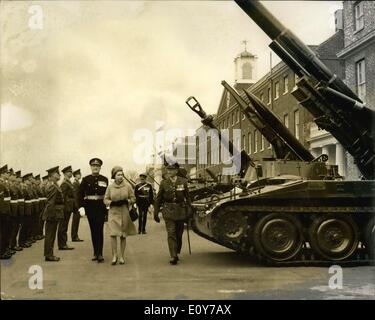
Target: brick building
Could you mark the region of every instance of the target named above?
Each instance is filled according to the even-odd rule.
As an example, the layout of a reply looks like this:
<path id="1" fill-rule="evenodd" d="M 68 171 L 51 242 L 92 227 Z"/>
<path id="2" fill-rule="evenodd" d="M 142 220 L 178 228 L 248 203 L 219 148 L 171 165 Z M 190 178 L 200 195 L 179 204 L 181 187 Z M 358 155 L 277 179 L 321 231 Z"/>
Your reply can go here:
<path id="1" fill-rule="evenodd" d="M 345 68 L 344 69 L 345 76 L 343 77 L 345 82 L 361 99 L 368 107 L 375 108 L 375 2 L 371 1 L 343 1 L 342 17 L 344 38 L 344 47 L 337 53 L 337 57 L 344 61 Z M 357 179 L 359 175 L 359 171 L 355 165 L 352 157 L 347 153 L 347 179 Z"/>

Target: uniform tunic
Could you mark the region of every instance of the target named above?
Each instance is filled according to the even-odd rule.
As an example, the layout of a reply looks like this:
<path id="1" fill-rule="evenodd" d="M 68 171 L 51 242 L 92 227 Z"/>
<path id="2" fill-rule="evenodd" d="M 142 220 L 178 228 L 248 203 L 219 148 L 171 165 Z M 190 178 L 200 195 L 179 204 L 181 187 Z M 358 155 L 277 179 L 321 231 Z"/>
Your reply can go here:
<path id="1" fill-rule="evenodd" d="M 135 202 L 135 198 L 133 190 L 130 185 L 123 181 L 120 185 L 114 182 L 107 188 L 105 195 L 104 201 L 105 205 L 110 207 L 108 216 L 108 224 L 111 237 L 112 236 L 119 236 L 124 237 L 136 234 L 136 228 L 129 215 L 129 206 Z M 118 206 L 110 206 L 111 203 L 111 201 L 118 201 L 121 200 L 129 200 L 129 205 L 125 204 Z"/>

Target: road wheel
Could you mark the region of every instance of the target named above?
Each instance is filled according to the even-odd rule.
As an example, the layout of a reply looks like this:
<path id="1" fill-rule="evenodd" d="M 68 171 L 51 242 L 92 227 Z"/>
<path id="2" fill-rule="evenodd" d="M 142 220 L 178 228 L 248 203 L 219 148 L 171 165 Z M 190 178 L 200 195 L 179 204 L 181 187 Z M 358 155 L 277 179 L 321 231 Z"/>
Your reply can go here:
<path id="1" fill-rule="evenodd" d="M 256 250 L 263 256 L 273 261 L 279 262 L 293 259 L 300 251 L 303 243 L 302 228 L 298 220 L 294 216 L 280 213 L 274 213 L 266 216 L 259 220 L 256 224 L 253 235 L 253 239 Z"/>
<path id="2" fill-rule="evenodd" d="M 368 222 L 365 229 L 365 245 L 367 249 L 367 251 L 371 260 L 375 260 L 375 217 L 372 217 Z"/>
<path id="3" fill-rule="evenodd" d="M 356 250 L 358 246 L 358 229 L 354 221 L 349 216 L 342 214 L 327 214 L 316 218 L 311 225 L 309 229 L 309 236 L 310 244 L 315 253 L 327 260 L 340 261 L 349 258 Z"/>
<path id="4" fill-rule="evenodd" d="M 247 218 L 243 213 L 239 212 L 229 211 L 222 213 L 215 218 L 215 224 L 213 230 L 214 234 L 219 238 L 225 241 L 233 242 L 237 242 L 239 243 L 242 238 L 247 235 L 248 225 Z"/>

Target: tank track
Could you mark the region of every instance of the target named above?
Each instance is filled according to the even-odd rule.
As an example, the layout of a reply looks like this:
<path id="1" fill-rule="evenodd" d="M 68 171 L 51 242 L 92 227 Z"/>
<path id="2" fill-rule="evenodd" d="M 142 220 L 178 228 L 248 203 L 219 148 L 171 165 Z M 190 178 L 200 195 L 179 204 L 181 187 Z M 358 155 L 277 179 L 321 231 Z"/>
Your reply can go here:
<path id="1" fill-rule="evenodd" d="M 367 221 L 375 211 L 375 207 L 353 207 L 349 208 L 325 207 L 307 207 L 297 208 L 292 206 L 288 207 L 258 206 L 237 205 L 224 207 L 217 212 L 214 217 L 211 217 L 211 228 L 214 235 L 213 237 L 207 235 L 200 231 L 198 227 L 193 225 L 193 230 L 199 235 L 211 241 L 246 255 L 256 258 L 257 261 L 266 266 L 275 267 L 315 266 L 324 266 L 339 265 L 344 267 L 363 266 L 375 265 L 375 259 L 370 259 L 366 249 L 362 243 L 349 258 L 341 260 L 324 260 L 309 247 L 306 237 L 306 221 L 302 225 L 304 237 L 304 243 L 298 254 L 290 260 L 284 261 L 275 261 L 263 255 L 255 249 L 254 243 L 252 243 L 252 233 L 256 222 L 262 217 L 266 216 L 267 213 L 273 213 L 278 212 L 290 214 L 301 217 L 305 220 L 311 219 L 312 214 L 317 215 L 332 213 L 343 213 L 347 214 L 360 213 L 365 214 Z M 229 240 L 222 235 L 222 221 L 227 221 L 227 216 L 239 213 L 247 218 L 247 223 L 246 235 L 242 235 L 241 240 Z M 363 225 L 360 226 L 361 232 L 364 231 Z M 310 225 L 313 222 L 309 221 Z"/>

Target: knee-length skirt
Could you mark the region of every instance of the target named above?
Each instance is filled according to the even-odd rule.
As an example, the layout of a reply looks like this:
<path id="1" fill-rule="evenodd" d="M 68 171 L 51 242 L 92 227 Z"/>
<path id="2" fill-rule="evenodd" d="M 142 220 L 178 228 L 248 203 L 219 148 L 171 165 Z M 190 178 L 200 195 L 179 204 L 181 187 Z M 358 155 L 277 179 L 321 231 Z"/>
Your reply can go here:
<path id="1" fill-rule="evenodd" d="M 124 205 L 120 207 L 113 207 L 109 209 L 108 216 L 108 224 L 110 236 L 119 236 L 124 237 L 137 234 L 136 227 L 132 221 L 130 217 L 128 207 L 127 205 Z"/>

